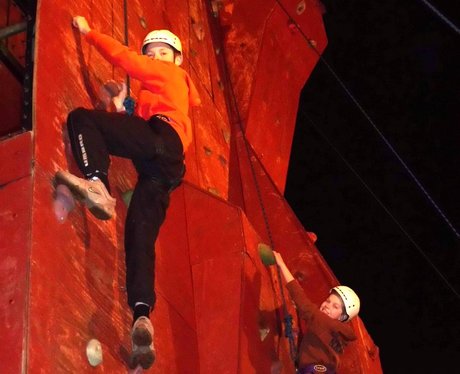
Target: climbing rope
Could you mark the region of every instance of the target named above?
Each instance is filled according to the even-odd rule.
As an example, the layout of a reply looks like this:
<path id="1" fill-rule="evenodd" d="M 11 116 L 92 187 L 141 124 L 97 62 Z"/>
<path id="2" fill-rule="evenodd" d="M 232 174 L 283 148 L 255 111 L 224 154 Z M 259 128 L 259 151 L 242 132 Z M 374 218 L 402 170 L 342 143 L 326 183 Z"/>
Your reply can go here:
<path id="1" fill-rule="evenodd" d="M 303 109 L 300 113 L 311 125 L 341 159 L 362 184 L 365 188 L 403 233 L 413 245 L 419 253 L 427 262 L 437 274 L 445 284 L 453 293 L 460 300 L 460 294 L 452 284 L 433 262 L 427 254 L 422 249 L 392 213 L 378 197 L 355 169 L 321 130 L 321 126 L 318 126 Z"/>
<path id="2" fill-rule="evenodd" d="M 131 116 L 134 112 L 135 107 L 135 103 L 134 99 L 130 96 L 130 78 L 128 74 L 126 74 L 126 79 L 127 95 L 123 103 L 124 106 L 127 114 Z M 124 31 L 125 45 L 127 46 L 129 45 L 128 24 L 128 3 L 127 5 L 128 0 L 124 0 Z"/>
<path id="3" fill-rule="evenodd" d="M 263 200 L 258 180 L 256 175 L 255 168 L 251 159 L 251 153 L 249 147 L 249 142 L 245 135 L 242 123 L 241 116 L 239 112 L 235 93 L 229 77 L 227 66 L 224 59 L 222 64 L 223 74 L 226 85 L 230 90 L 230 98 L 231 102 L 229 104 L 237 118 L 236 117 L 236 122 L 242 137 L 245 149 L 256 191 L 263 218 L 264 223 L 269 240 L 271 249 L 275 249 L 274 241 L 267 214 Z M 285 327 L 285 337 L 288 338 L 291 358 L 294 363 L 296 362 L 297 354 L 292 326 L 292 315 L 289 314 L 287 307 L 283 286 L 282 287 L 281 275 L 279 266 L 276 266 L 277 272 L 277 277 L 279 285 L 282 303 L 282 308 L 284 316 L 283 320 Z M 211 0 L 208 0 L 208 10 L 213 15 Z"/>
<path id="4" fill-rule="evenodd" d="M 460 35 L 460 29 L 442 13 L 434 6 L 428 1 L 426 0 L 419 0 L 422 2 L 436 15 L 450 27 L 458 34 Z"/>
<path id="5" fill-rule="evenodd" d="M 250 155 L 249 143 L 243 131 L 242 125 L 241 121 L 238 121 L 246 152 L 258 199 L 270 244 L 270 246 L 274 251 L 275 245 L 267 214 L 263 200 L 259 183 L 256 175 L 255 168 Z M 277 276 L 281 295 L 285 328 L 285 337 L 288 338 L 291 358 L 294 363 L 297 357 L 297 352 L 294 340 L 292 325 L 293 318 L 291 314 L 288 312 L 284 290 L 281 279 L 280 267 L 276 264 Z M 233 87 L 231 89 L 232 96 L 234 94 Z"/>
<path id="6" fill-rule="evenodd" d="M 375 130 L 384 143 L 400 163 L 432 206 L 437 212 L 457 238 L 460 238 L 460 233 L 450 221 L 447 216 L 432 197 L 430 194 L 412 171 L 389 141 L 380 130 L 370 116 L 341 79 L 330 65 L 316 48 L 312 40 L 304 32 L 297 23 L 290 15 L 288 11 L 281 2 L 280 0 L 276 0 L 277 3 L 290 20 L 290 24 L 294 25 L 310 48 L 315 52 L 320 60 L 327 68 L 347 95 Z"/>
<path id="7" fill-rule="evenodd" d="M 249 164 L 255 187 L 265 226 L 271 247 L 274 251 L 275 248 L 275 244 L 273 239 L 268 217 L 262 197 L 260 186 L 256 175 L 255 168 L 250 155 L 249 143 L 243 131 L 241 120 L 237 122 L 240 128 Z M 292 325 L 293 318 L 291 314 L 288 312 L 284 290 L 281 279 L 280 267 L 276 264 L 277 276 L 281 295 L 285 328 L 285 337 L 288 338 L 291 358 L 294 363 L 297 357 L 297 352 L 294 340 Z M 234 96 L 234 94 L 232 87 L 231 91 Z"/>

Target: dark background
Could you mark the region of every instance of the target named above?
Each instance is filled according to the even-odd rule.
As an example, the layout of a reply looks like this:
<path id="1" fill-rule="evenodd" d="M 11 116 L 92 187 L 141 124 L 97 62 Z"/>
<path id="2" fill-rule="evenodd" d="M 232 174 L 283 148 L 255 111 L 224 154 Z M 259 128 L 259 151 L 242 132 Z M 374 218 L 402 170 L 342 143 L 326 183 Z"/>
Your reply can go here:
<path id="1" fill-rule="evenodd" d="M 459 239 L 420 190 L 365 117 L 337 82 L 324 63 L 319 62 L 302 92 L 285 195 L 306 229 L 318 235 L 317 246 L 341 283 L 351 286 L 361 296 L 362 306 L 360 315 L 379 350 L 384 373 L 430 373 L 452 370 L 460 373 L 460 250 Z M 324 20 L 329 43 L 323 56 L 425 188 L 458 231 L 460 220 L 459 202 L 460 76 L 460 36 L 419 0 L 394 1 L 323 0 L 326 10 Z M 432 4 L 458 26 L 460 17 L 455 1 L 432 1 Z"/>

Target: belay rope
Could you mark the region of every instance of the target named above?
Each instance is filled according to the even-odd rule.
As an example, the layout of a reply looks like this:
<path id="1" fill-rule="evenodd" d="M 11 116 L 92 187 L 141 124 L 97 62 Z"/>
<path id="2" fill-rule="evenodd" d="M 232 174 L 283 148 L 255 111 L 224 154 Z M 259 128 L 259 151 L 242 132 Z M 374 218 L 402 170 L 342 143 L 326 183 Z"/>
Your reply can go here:
<path id="1" fill-rule="evenodd" d="M 285 337 L 288 338 L 291 358 L 295 364 L 297 357 L 297 351 L 294 340 L 293 329 L 293 316 L 288 312 L 281 277 L 280 267 L 276 264 L 277 273 L 277 277 L 279 285 L 282 302 L 285 330 Z M 248 141 L 243 131 L 240 120 L 239 124 L 247 155 L 248 161 L 250 165 L 251 172 L 256 190 L 264 221 L 271 248 L 274 249 L 274 241 L 262 197 L 259 184 L 251 158 Z"/>
<path id="2" fill-rule="evenodd" d="M 225 97 L 229 99 L 229 106 L 233 111 L 236 116 L 236 122 L 242 136 L 245 146 L 247 157 L 257 193 L 259 204 L 260 205 L 266 229 L 270 242 L 271 249 L 274 249 L 274 243 L 268 219 L 262 198 L 259 185 L 251 158 L 248 141 L 244 133 L 241 118 L 232 85 L 230 81 L 227 66 L 225 60 L 221 64 L 223 72 L 223 78 L 225 79 L 226 85 L 230 90 L 230 94 Z M 279 266 L 276 266 L 277 270 L 277 277 L 280 288 L 283 309 L 285 329 L 285 337 L 287 337 L 289 341 L 290 353 L 292 361 L 296 364 L 297 351 L 294 340 L 292 325 L 293 317 L 288 312 L 281 279 L 281 275 Z M 211 1 L 207 1 L 208 11 L 213 12 Z M 213 14 L 213 20 L 215 17 Z"/>
<path id="3" fill-rule="evenodd" d="M 130 96 L 130 78 L 128 74 L 126 76 L 126 81 L 127 95 L 123 103 L 124 106 L 127 114 L 131 116 L 134 113 L 135 103 L 134 99 Z M 127 1 L 129 0 L 124 0 L 124 29 L 125 45 L 127 46 L 129 45 L 128 30 L 128 8 Z"/>

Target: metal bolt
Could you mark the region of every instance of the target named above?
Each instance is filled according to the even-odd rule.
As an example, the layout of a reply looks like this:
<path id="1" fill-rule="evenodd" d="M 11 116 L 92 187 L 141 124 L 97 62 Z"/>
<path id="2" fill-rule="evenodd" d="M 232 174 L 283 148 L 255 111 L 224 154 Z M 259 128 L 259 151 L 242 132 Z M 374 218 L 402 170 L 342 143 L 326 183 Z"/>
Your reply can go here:
<path id="1" fill-rule="evenodd" d="M 297 4 L 296 12 L 299 16 L 300 15 L 304 12 L 306 8 L 306 4 L 304 0 L 303 0 Z"/>

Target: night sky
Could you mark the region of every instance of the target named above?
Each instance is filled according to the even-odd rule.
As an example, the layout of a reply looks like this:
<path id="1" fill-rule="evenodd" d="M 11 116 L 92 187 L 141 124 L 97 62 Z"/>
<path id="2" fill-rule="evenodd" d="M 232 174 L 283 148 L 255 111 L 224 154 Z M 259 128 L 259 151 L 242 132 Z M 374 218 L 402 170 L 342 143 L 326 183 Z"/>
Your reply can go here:
<path id="1" fill-rule="evenodd" d="M 459 367 L 460 339 L 460 249 L 459 239 L 424 195 L 369 122 L 337 82 L 324 63 L 319 62 L 302 93 L 285 195 L 306 229 L 318 235 L 317 246 L 341 283 L 351 286 L 361 296 L 361 317 L 379 349 L 384 373 L 441 372 Z M 327 11 L 324 20 L 329 43 L 323 56 L 458 231 L 460 230 L 459 178 L 460 110 L 460 35 L 442 21 L 420 0 L 394 1 L 330 0 L 324 2 Z M 454 1 L 431 0 L 432 4 L 459 27 L 460 14 Z M 455 289 L 450 288 L 442 277 Z"/>

